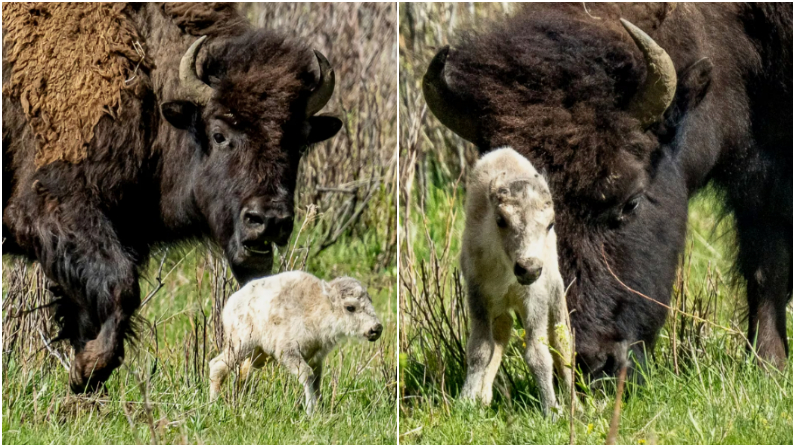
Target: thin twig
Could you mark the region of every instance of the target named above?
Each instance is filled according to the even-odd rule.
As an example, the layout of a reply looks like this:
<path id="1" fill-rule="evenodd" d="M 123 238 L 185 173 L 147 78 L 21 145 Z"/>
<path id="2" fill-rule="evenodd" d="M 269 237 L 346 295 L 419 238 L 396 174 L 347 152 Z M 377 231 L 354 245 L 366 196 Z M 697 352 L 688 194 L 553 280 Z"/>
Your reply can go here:
<path id="1" fill-rule="evenodd" d="M 68 373 L 70 370 L 70 366 L 68 362 L 51 346 L 51 342 L 45 336 L 41 329 L 42 328 L 37 327 L 37 330 L 41 337 L 43 343 L 44 343 L 45 347 L 52 356 L 54 356 L 65 369 Z"/>
<path id="2" fill-rule="evenodd" d="M 575 445 L 574 419 L 575 400 L 576 390 L 575 384 L 576 378 L 576 351 L 574 347 L 575 345 L 575 329 L 571 327 L 571 357 L 570 361 L 571 369 L 570 402 L 569 427 L 569 445 Z"/>
<path id="3" fill-rule="evenodd" d="M 615 445 L 616 443 L 620 418 L 622 399 L 627 371 L 626 360 L 620 371 L 618 379 L 618 387 L 611 421 L 605 445 Z"/>
<path id="4" fill-rule="evenodd" d="M 150 292 L 142 303 L 140 307 L 142 307 L 147 304 L 156 293 L 163 287 L 162 276 L 162 272 L 164 265 L 166 259 L 168 254 L 168 250 L 166 250 L 163 255 L 161 260 L 156 278 L 157 283 L 154 289 Z"/>
<path id="5" fill-rule="evenodd" d="M 147 418 L 147 423 L 150 430 L 151 442 L 154 446 L 160 443 L 154 423 L 152 403 L 149 400 L 148 392 L 149 386 L 149 379 L 148 374 L 144 380 L 141 380 L 137 373 L 134 372 L 130 366 L 126 364 L 128 371 L 132 373 L 133 377 L 137 384 L 142 395 L 144 412 Z"/>

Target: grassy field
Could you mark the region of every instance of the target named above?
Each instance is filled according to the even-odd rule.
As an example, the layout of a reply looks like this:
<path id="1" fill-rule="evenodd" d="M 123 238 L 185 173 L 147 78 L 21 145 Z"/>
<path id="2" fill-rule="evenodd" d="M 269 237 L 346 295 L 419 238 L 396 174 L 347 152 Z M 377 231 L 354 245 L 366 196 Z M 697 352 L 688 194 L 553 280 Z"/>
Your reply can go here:
<path id="1" fill-rule="evenodd" d="M 513 12 L 511 3 L 410 3 L 400 3 L 400 222 L 400 360 L 399 443 L 406 444 L 560 444 L 564 443 L 603 444 L 606 439 L 614 405 L 612 383 L 597 393 L 580 385 L 585 409 L 570 422 L 568 414 L 553 421 L 541 417 L 537 389 L 522 359 L 518 323 L 497 378 L 494 403 L 486 409 L 456 400 L 464 379 L 467 324 L 466 305 L 458 263 L 464 220 L 465 175 L 477 156 L 473 146 L 445 128 L 427 111 L 419 84 L 430 59 L 460 29 L 481 29 Z M 793 365 L 783 371 L 763 371 L 745 351 L 744 287 L 731 267 L 736 245 L 730 216 L 723 219 L 716 192 L 708 190 L 691 199 L 687 245 L 673 297 L 674 306 L 697 319 L 672 311 L 656 345 L 645 386 L 629 385 L 623 404 L 617 442 L 629 444 L 793 444 Z M 792 344 L 792 323 L 788 331 Z"/>
<path id="2" fill-rule="evenodd" d="M 50 301 L 40 270 L 9 259 L 3 261 L 2 441 L 6 444 L 204 443 L 213 444 L 396 444 L 396 409 L 396 256 L 397 122 L 395 30 L 397 26 L 395 3 L 260 3 L 238 5 L 254 25 L 284 32 L 303 40 L 327 56 L 336 73 L 336 91 L 323 111 L 343 119 L 343 129 L 333 138 L 316 146 L 302 158 L 296 194 L 296 228 L 286 257 L 278 262 L 275 270 L 303 269 L 324 279 L 350 274 L 365 283 L 386 329 L 377 343 L 346 342 L 326 358 L 321 405 L 311 419 L 304 414 L 302 385 L 286 371 L 270 363 L 244 383 L 229 379 L 221 401 L 209 403 L 207 362 L 217 354 L 216 319 L 224 301 L 237 287 L 224 263 L 201 245 L 154 253 L 140 285 L 145 296 L 157 288 L 159 271 L 163 285 L 142 308 L 139 340 L 132 349 L 128 345 L 125 365 L 112 375 L 105 393 L 85 398 L 68 392 L 66 368 L 71 353 L 65 343 L 47 347 L 45 341 L 56 333 L 46 311 L 36 311 L 14 319 L 20 312 Z"/>
<path id="3" fill-rule="evenodd" d="M 212 404 L 208 399 L 208 361 L 217 354 L 213 308 L 217 298 L 231 291 L 231 282 L 221 294 L 217 292 L 231 276 L 200 247 L 169 254 L 162 268 L 163 286 L 143 309 L 140 339 L 134 349 L 128 349 L 127 362 L 108 380 L 106 393 L 90 397 L 77 396 L 68 391 L 66 370 L 44 349 L 35 334 L 22 334 L 32 340 L 18 344 L 12 352 L 3 352 L 3 444 L 81 444 L 130 443 L 293 444 L 395 444 L 396 425 L 395 404 L 396 271 L 394 266 L 372 271 L 381 251 L 376 237 L 344 239 L 308 261 L 305 269 L 327 279 L 347 273 L 365 282 L 386 330 L 376 343 L 352 342 L 341 345 L 327 359 L 322 391 L 324 398 L 314 417 L 306 417 L 303 408 L 303 389 L 295 377 L 271 363 L 242 383 L 230 377 L 221 400 Z M 305 254 L 301 248 L 320 235 L 304 234 L 292 260 L 299 268 Z M 4 301 L 8 279 L 18 272 L 10 262 L 5 263 Z M 153 283 L 159 269 L 159 259 L 154 260 L 147 276 Z M 155 285 L 143 280 L 142 287 L 146 293 Z M 68 358 L 68 351 L 61 346 L 55 348 Z M 32 286 L 27 293 L 35 294 Z"/>
<path id="4" fill-rule="evenodd" d="M 618 442 L 630 444 L 793 444 L 793 370 L 764 372 L 744 351 L 742 336 L 733 331 L 743 331 L 741 291 L 732 285 L 734 278 L 731 268 L 732 232 L 727 218 L 718 222 L 714 198 L 708 192 L 691 200 L 687 255 L 682 269 L 686 299 L 676 298 L 685 311 L 724 326 L 727 330 L 703 324 L 681 315 L 671 316 L 661 334 L 645 386 L 629 386 L 621 416 Z M 577 415 L 571 427 L 567 415 L 553 421 L 543 418 L 539 410 L 538 392 L 522 359 L 518 323 L 498 381 L 495 401 L 488 409 L 456 401 L 464 377 L 463 348 L 466 338 L 465 299 L 457 269 L 463 223 L 462 190 L 454 197 L 451 190 L 431 188 L 424 212 L 412 213 L 409 238 L 415 251 L 401 260 L 401 295 L 400 412 L 400 444 L 568 444 L 572 432 L 576 443 L 604 444 L 612 414 L 614 393 L 584 391 L 585 412 Z M 672 342 L 676 333 L 676 359 Z M 447 341 L 440 342 L 439 332 Z M 788 331 L 792 342 L 792 325 Z"/>

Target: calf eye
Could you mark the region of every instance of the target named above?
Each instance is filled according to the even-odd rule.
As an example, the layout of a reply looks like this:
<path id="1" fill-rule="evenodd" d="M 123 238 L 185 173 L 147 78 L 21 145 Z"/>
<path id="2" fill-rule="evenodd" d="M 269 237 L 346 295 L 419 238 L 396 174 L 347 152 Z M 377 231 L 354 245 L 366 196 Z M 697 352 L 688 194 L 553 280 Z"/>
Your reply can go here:
<path id="1" fill-rule="evenodd" d="M 503 216 L 498 214 L 496 218 L 496 222 L 498 227 L 501 228 L 505 228 L 507 225 L 507 223 Z"/>
<path id="2" fill-rule="evenodd" d="M 214 141 L 218 144 L 222 144 L 225 140 L 225 138 L 222 134 L 218 133 L 215 133 L 213 136 Z"/>
<path id="3" fill-rule="evenodd" d="M 351 313 L 355 312 L 356 309 L 355 306 L 346 306 L 346 310 Z"/>
<path id="4" fill-rule="evenodd" d="M 554 226 L 554 222 L 552 223 L 550 223 L 547 229 L 548 233 Z"/>

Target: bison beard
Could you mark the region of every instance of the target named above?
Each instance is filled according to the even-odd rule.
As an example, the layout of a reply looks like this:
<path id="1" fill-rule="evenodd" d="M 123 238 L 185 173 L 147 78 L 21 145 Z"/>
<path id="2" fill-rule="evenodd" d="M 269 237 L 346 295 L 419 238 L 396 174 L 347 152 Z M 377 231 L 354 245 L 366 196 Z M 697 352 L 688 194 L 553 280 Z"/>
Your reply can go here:
<path id="1" fill-rule="evenodd" d="M 83 159 L 71 164 L 59 157 L 38 167 L 36 163 L 40 148 L 17 95 L 3 93 L 3 252 L 39 261 L 52 282 L 61 339 L 69 340 L 75 351 L 69 382 L 75 392 L 97 389 L 124 359 L 124 339 L 134 336 L 133 316 L 140 303 L 139 274 L 153 247 L 189 240 L 211 239 L 223 249 L 240 283 L 271 273 L 273 243 L 284 244 L 292 231 L 293 201 L 298 163 L 304 147 L 331 137 L 342 127 L 338 118 L 313 115 L 326 104 L 334 87 L 334 74 L 324 56 L 289 38 L 262 30 L 252 30 L 231 4 L 129 4 L 114 8 L 141 37 L 147 63 L 140 64 L 134 78 L 119 93 L 119 109 L 98 119 Z M 16 66 L 4 56 L 3 83 L 7 87 Z M 37 23 L 45 23 L 52 15 L 40 14 Z M 113 56 L 126 58 L 133 51 Z"/>
<path id="2" fill-rule="evenodd" d="M 581 4 L 530 4 L 504 24 L 495 24 L 488 33 L 467 33 L 450 48 L 441 50 L 430 64 L 423 86 L 428 106 L 443 123 L 484 151 L 510 145 L 548 173 L 555 204 L 560 263 L 565 283 L 572 284 L 567 296 L 580 367 L 596 376 L 616 373 L 624 356 L 625 344 L 642 364 L 666 318 L 671 289 L 686 233 L 688 197 L 710 182 L 725 193 L 727 208 L 733 212 L 739 234 L 738 268 L 746 280 L 749 311 L 748 338 L 763 359 L 783 367 L 787 358 L 786 307 L 792 296 L 792 5 L 684 4 L 675 7 L 665 4 L 596 4 L 585 10 Z M 674 64 L 673 89 L 647 93 L 668 78 L 655 71 L 666 63 L 643 61 L 647 56 L 661 51 L 644 49 L 633 26 L 620 22 L 621 17 L 649 33 Z M 663 111 L 648 114 L 641 97 L 663 106 Z M 640 296 L 629 288 L 650 296 L 659 304 Z"/>

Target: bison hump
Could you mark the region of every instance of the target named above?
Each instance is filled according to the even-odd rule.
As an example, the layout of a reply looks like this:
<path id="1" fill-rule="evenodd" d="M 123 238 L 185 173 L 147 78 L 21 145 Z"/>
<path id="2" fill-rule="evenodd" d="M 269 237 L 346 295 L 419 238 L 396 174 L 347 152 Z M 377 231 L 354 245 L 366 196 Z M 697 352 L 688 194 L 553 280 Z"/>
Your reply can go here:
<path id="1" fill-rule="evenodd" d="M 136 85 L 134 77 L 145 56 L 141 41 L 129 17 L 123 11 L 127 4 L 118 3 L 4 3 L 2 9 L 5 57 L 12 67 L 11 76 L 2 93 L 18 100 L 37 140 L 36 167 L 60 160 L 77 164 L 87 157 L 88 146 L 94 135 L 94 128 L 103 115 L 116 116 L 120 108 L 121 90 Z"/>

